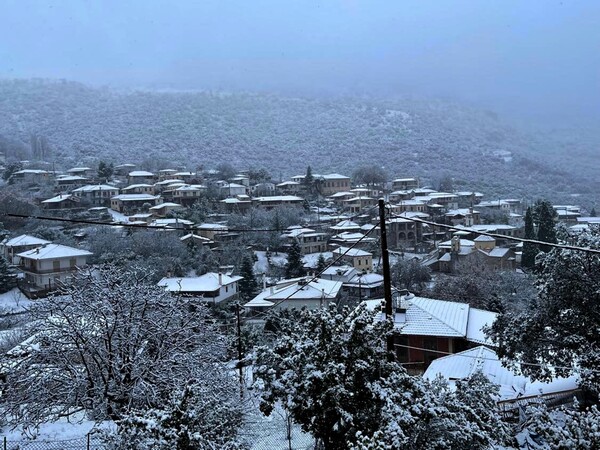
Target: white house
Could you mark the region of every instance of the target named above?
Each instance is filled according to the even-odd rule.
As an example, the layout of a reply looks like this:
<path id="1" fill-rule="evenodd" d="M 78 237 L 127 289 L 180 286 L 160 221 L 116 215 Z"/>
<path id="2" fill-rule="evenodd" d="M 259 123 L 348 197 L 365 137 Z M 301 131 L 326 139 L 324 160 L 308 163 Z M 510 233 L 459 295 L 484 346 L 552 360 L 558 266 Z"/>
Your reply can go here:
<path id="1" fill-rule="evenodd" d="M 278 309 L 293 308 L 300 308 L 305 307 L 309 309 L 314 309 L 328 306 L 330 302 L 335 302 L 339 295 L 342 285 L 341 281 L 326 280 L 319 278 L 311 281 L 310 277 L 295 278 L 297 279 L 284 280 L 271 287 L 264 290 L 252 300 L 244 305 L 249 314 L 263 311 L 272 308 Z"/>
<path id="2" fill-rule="evenodd" d="M 165 290 L 174 294 L 202 297 L 208 302 L 215 304 L 228 300 L 237 298 L 239 290 L 237 282 L 244 277 L 238 276 L 234 276 L 218 273 L 210 272 L 198 277 L 187 277 L 169 278 L 165 277 L 158 282 L 158 286 L 165 287 Z"/>
<path id="3" fill-rule="evenodd" d="M 2 254 L 10 264 L 19 264 L 20 259 L 17 254 L 52 243 L 49 241 L 32 236 L 24 234 L 8 240 L 6 240 L 0 244 L 0 247 Z"/>
<path id="4" fill-rule="evenodd" d="M 58 244 L 47 244 L 47 245 L 23 252 L 17 255 L 20 259 L 19 267 L 25 275 L 24 282 L 19 285 L 24 294 L 30 298 L 46 296 L 45 295 L 55 289 L 60 285 L 68 282 L 76 271 L 87 264 L 87 258 L 93 254 L 91 252 Z"/>

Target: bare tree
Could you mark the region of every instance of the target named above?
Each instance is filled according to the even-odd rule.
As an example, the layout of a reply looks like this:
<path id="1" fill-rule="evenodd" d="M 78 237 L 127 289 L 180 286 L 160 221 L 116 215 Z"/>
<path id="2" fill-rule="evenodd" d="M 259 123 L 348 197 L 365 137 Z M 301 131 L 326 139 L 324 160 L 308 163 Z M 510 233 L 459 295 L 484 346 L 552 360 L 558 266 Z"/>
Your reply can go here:
<path id="1" fill-rule="evenodd" d="M 193 298 L 176 297 L 147 282 L 148 272 L 105 266 L 97 270 L 80 273 L 73 284 L 58 296 L 36 303 L 31 312 L 33 320 L 28 329 L 30 338 L 10 351 L 0 367 L 4 379 L 0 409 L 10 424 L 33 426 L 81 411 L 98 420 L 109 419 L 118 421 L 132 412 L 160 407 L 163 400 L 175 389 L 179 389 L 190 379 L 205 381 L 216 390 L 231 383 L 222 382 L 227 373 L 222 362 L 226 351 L 226 340 L 210 324 L 206 309 Z"/>

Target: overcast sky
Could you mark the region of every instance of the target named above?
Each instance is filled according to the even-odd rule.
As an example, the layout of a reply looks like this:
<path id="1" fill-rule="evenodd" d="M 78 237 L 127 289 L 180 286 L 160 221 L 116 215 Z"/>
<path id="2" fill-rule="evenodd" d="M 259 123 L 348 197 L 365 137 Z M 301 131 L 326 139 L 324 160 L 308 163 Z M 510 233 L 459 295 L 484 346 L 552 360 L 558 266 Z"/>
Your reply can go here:
<path id="1" fill-rule="evenodd" d="M 0 0 L 0 77 L 39 77 L 64 78 L 94 84 L 127 87 L 161 87 L 263 91 L 308 94 L 370 94 L 379 95 L 412 94 L 447 97 L 470 102 L 505 113 L 515 110 L 529 117 L 600 117 L 600 0 L 328 0 L 324 1 L 262 0 Z"/>

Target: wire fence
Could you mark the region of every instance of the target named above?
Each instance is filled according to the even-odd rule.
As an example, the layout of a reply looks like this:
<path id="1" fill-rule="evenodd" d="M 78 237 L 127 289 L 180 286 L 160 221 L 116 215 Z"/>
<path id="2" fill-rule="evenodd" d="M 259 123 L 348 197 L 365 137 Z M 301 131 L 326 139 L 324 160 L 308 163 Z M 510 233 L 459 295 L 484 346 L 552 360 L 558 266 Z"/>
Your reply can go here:
<path id="1" fill-rule="evenodd" d="M 2 437 L 0 450 L 108 450 L 108 448 L 101 438 L 96 435 L 89 434 L 80 437 L 62 440 L 19 440 Z"/>

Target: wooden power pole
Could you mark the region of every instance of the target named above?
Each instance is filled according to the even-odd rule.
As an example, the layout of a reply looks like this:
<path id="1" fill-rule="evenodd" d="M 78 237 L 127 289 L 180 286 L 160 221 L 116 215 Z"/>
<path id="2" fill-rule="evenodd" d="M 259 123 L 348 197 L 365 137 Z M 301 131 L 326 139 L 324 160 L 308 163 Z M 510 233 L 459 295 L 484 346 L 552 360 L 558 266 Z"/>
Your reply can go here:
<path id="1" fill-rule="evenodd" d="M 384 284 L 385 312 L 386 320 L 393 320 L 393 313 L 392 296 L 390 271 L 389 256 L 387 242 L 387 235 L 385 217 L 385 203 L 383 199 L 379 199 L 378 203 L 379 207 L 381 253 L 383 270 Z M 386 341 L 388 358 L 392 361 L 394 358 L 394 337 L 392 332 L 387 337 Z"/>

